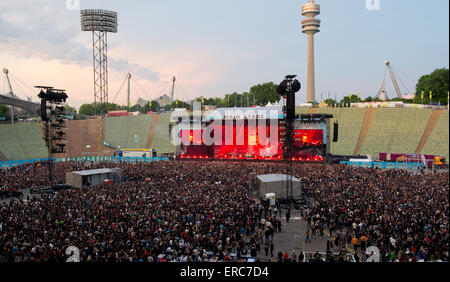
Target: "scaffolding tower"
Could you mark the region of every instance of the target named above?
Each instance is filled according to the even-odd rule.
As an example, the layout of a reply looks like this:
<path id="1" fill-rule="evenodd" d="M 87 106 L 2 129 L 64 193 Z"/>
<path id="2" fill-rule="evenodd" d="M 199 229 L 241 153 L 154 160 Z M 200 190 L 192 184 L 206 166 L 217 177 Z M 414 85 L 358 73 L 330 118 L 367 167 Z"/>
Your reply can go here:
<path id="1" fill-rule="evenodd" d="M 108 32 L 117 33 L 118 26 L 117 19 L 117 14 L 116 12 L 99 9 L 89 9 L 85 10 L 81 10 L 81 31 L 92 31 L 93 55 L 94 85 L 94 103 L 99 103 L 100 109 L 106 110 L 106 105 L 108 102 L 108 73 L 107 50 L 108 50 L 107 37 Z"/>

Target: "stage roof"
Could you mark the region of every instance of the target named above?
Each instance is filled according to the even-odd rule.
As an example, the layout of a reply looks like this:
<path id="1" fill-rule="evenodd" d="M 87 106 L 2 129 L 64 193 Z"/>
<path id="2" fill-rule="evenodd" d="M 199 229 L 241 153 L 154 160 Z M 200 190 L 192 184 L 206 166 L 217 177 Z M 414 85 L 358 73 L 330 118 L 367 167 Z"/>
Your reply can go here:
<path id="1" fill-rule="evenodd" d="M 288 175 L 276 174 L 269 174 L 267 175 L 258 175 L 257 178 L 261 181 L 266 183 L 269 182 L 276 182 L 287 181 L 290 179 Z M 297 178 L 293 176 L 292 177 L 292 181 L 295 182 L 299 182 L 301 181 Z"/>
<path id="2" fill-rule="evenodd" d="M 117 169 L 110 169 L 105 168 L 101 169 L 90 170 L 80 171 L 76 171 L 72 173 L 77 174 L 84 176 L 86 176 L 95 175 L 108 173 L 115 172 L 119 169 L 115 168 Z"/>

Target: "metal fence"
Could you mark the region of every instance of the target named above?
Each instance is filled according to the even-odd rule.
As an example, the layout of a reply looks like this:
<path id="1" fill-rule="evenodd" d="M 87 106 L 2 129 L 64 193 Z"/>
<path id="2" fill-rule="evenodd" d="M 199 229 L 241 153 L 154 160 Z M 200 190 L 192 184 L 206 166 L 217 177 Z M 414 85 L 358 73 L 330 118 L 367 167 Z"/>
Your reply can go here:
<path id="1" fill-rule="evenodd" d="M 383 169 L 395 169 L 416 170 L 420 170 L 424 168 L 424 164 L 420 162 L 366 162 L 360 161 L 362 162 L 354 161 L 342 161 L 339 163 L 344 164 L 345 164 L 349 166 L 356 167 L 376 168 Z"/>

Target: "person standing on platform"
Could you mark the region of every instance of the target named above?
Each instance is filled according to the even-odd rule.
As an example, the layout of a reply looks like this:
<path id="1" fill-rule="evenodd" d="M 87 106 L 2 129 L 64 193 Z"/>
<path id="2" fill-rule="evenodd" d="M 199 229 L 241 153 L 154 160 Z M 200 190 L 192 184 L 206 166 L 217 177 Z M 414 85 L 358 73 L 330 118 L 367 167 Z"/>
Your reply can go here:
<path id="1" fill-rule="evenodd" d="M 305 239 L 305 243 L 311 242 L 310 233 L 310 229 L 308 228 L 305 234 L 306 238 Z"/>
<path id="2" fill-rule="evenodd" d="M 273 251 L 274 253 L 274 246 L 273 241 L 270 241 L 270 253 L 272 258 L 274 256 Z"/>
<path id="3" fill-rule="evenodd" d="M 289 207 L 286 214 L 286 222 L 289 222 L 291 215 L 291 210 Z"/>

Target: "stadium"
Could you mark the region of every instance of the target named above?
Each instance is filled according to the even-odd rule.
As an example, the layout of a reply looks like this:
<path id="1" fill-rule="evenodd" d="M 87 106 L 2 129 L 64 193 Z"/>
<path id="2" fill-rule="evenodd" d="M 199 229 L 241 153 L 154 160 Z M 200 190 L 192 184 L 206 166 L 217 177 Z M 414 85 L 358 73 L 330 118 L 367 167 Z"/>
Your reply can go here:
<path id="1" fill-rule="evenodd" d="M 425 207 L 437 197 L 448 198 L 448 169 L 434 165 L 417 167 L 417 161 L 410 164 L 406 161 L 383 162 L 374 158 L 371 162 L 348 164 L 332 164 L 322 161 L 294 161 L 292 175 L 301 181 L 302 199 L 319 201 L 319 207 L 295 206 L 292 211 L 280 201 L 267 212 L 257 208 L 261 197 L 256 196 L 250 185 L 249 175 L 274 174 L 286 173 L 288 165 L 277 159 L 244 160 L 237 157 L 230 160 L 201 158 L 201 153 L 192 153 L 192 159 L 187 160 L 187 155 L 177 155 L 177 147 L 171 143 L 169 132 L 171 112 L 134 117 L 109 117 L 97 119 L 67 121 L 67 153 L 57 157 L 54 169 L 55 184 L 66 184 L 66 172 L 104 168 L 121 168 L 125 182 L 118 184 L 103 183 L 92 190 L 59 190 L 58 198 L 61 215 L 78 206 L 61 204 L 68 198 L 83 202 L 92 197 L 108 197 L 112 202 L 95 202 L 93 209 L 80 211 L 78 216 L 64 219 L 64 226 L 74 224 L 79 216 L 103 219 L 102 233 L 109 233 L 112 229 L 121 228 L 120 234 L 126 234 L 131 223 L 127 217 L 135 214 L 144 217 L 159 211 L 150 226 L 154 233 L 150 238 L 165 238 L 168 244 L 165 249 L 142 247 L 143 258 L 136 253 L 127 253 L 124 248 L 118 257 L 112 258 L 102 246 L 104 256 L 93 257 L 88 245 L 82 252 L 82 260 L 111 262 L 148 260 L 210 261 L 243 260 L 257 252 L 260 260 L 269 260 L 271 251 L 265 256 L 263 246 L 270 236 L 278 237 L 269 233 L 257 235 L 262 229 L 261 222 L 266 212 L 273 213 L 276 208 L 283 211 L 283 217 L 275 217 L 273 225 L 286 224 L 286 213 L 292 213 L 292 217 L 303 218 L 322 226 L 307 236 L 320 241 L 297 251 L 304 261 L 314 261 L 317 249 L 326 256 L 326 231 L 337 245 L 331 247 L 336 261 L 354 261 L 359 255 L 364 261 L 365 253 L 353 246 L 348 233 L 338 233 L 333 229 L 343 229 L 356 220 L 335 209 L 332 214 L 320 214 L 320 218 L 314 219 L 316 213 L 325 207 L 336 208 L 348 197 L 347 193 L 361 195 L 352 197 L 352 206 L 364 201 L 371 201 L 371 209 L 375 213 L 389 201 L 405 208 L 398 220 L 409 220 L 409 216 L 415 212 L 418 199 Z M 339 124 L 339 141 L 330 143 L 330 153 L 334 156 L 376 156 L 380 152 L 424 154 L 448 157 L 448 110 L 383 108 L 296 108 L 297 114 L 330 114 Z M 29 200 L 31 205 L 39 205 L 53 199 L 39 194 L 48 186 L 47 151 L 39 122 L 0 126 L 2 166 L 0 185 L 3 200 L 14 196 Z M 216 246 L 203 243 L 203 254 L 190 257 L 179 248 L 170 247 L 169 240 L 191 239 L 175 226 L 168 227 L 167 223 L 180 216 L 171 207 L 175 204 L 185 211 L 206 197 L 209 201 L 201 206 L 196 220 L 187 218 L 186 223 L 200 220 L 206 215 L 215 219 L 204 223 L 227 226 L 229 235 L 244 232 L 232 242 Z M 429 251 L 427 260 L 446 259 L 445 246 L 449 234 L 438 224 L 448 219 L 448 201 L 439 201 L 425 210 L 435 219 L 432 231 L 422 235 L 427 237 L 409 243 L 408 234 L 396 234 L 399 240 L 406 239 L 404 247 L 396 247 L 401 254 L 399 260 L 420 260 L 419 249 L 424 248 L 421 241 L 431 236 L 440 243 Z M 389 233 L 382 239 L 375 237 L 370 214 L 366 221 L 359 219 L 361 224 L 367 224 L 360 232 L 368 238 L 366 245 L 382 245 L 394 235 Z M 158 157 L 113 157 L 119 148 L 141 151 L 147 149 L 157 152 Z M 226 211 L 232 206 L 251 208 L 253 215 L 237 213 L 234 226 L 224 217 Z M 382 202 L 373 199 L 378 193 L 401 178 L 397 188 L 400 195 L 388 194 Z M 121 194 L 126 194 L 132 207 L 125 217 L 106 213 L 121 209 Z M 168 193 L 173 200 L 162 206 L 158 204 L 159 193 Z M 346 178 L 356 180 L 358 184 L 349 188 L 335 185 L 337 181 L 345 184 Z M 24 251 L 22 261 L 42 261 L 34 254 Z M 335 205 L 327 204 L 325 195 L 332 191 L 342 197 L 333 199 Z M 159 192 L 140 201 L 130 200 L 140 198 L 149 187 Z M 53 253 L 43 260 L 59 261 L 64 258 Z M 15 203 L 16 211 L 30 209 L 24 203 Z M 2 250 L 3 260 L 13 260 L 12 253 Z M 378 168 L 384 164 L 393 165 L 395 172 Z M 162 236 L 161 230 L 172 229 L 173 236 Z M 169 248 L 179 251 L 179 258 L 167 253 Z M 393 249 L 386 249 L 380 252 L 385 260 Z M 100 242 L 113 239 L 98 235 L 94 240 Z M 439 172 L 421 174 L 419 170 L 435 169 Z M 285 249 L 274 248 L 275 256 L 281 250 L 284 256 L 290 246 Z M 384 180 L 375 186 L 371 180 L 380 177 Z M 151 205 L 150 210 L 142 211 L 141 204 Z M 104 127 L 104 140 L 99 135 L 99 127 Z M 201 190 L 201 195 L 180 198 L 175 195 L 196 195 Z M 364 218 L 369 215 L 356 211 L 357 217 Z M 6 216 L 16 212 L 8 209 L 1 215 Z M 24 242 L 33 239 L 24 231 Z M 66 249 L 65 242 L 60 242 L 59 251 Z M 242 237 L 249 241 L 239 247 Z M 3 232 L 7 229 L 3 216 Z M 228 249 L 228 252 L 219 252 L 219 248 Z M 442 111 L 436 121 L 436 111 Z M 420 227 L 425 222 L 419 221 L 416 228 Z M 202 229 L 190 232 L 202 234 Z M 372 187 L 364 192 L 361 187 Z M 349 210 L 356 207 L 344 205 Z M 87 191 L 90 198 L 83 198 Z M 9 225 L 11 232 L 16 227 Z M 284 187 L 278 193 L 282 196 Z M 317 182 L 320 178 L 328 181 Z M 32 200 L 35 196 L 42 200 Z M 413 247 L 417 253 L 410 252 Z M 228 206 L 222 206 L 224 200 Z M 125 187 L 136 187 L 131 190 Z"/>
<path id="2" fill-rule="evenodd" d="M 435 79 L 428 97 L 423 94 L 402 95 L 390 62 L 386 62 L 385 76 L 389 70 L 398 97 L 389 100 L 383 85 L 375 98 L 360 99 L 360 94 L 342 98 L 342 102 L 316 98 L 314 66 L 314 35 L 319 32 L 320 20 L 315 18 L 320 12 L 320 6 L 311 0 L 302 6 L 302 28 L 308 39 L 307 75 L 303 78 L 288 74 L 280 84 L 268 83 L 255 86 L 248 92 L 211 98 L 212 103 L 205 103 L 203 96 L 183 103 L 174 98 L 176 77 L 171 78 L 169 95 L 131 105 L 132 75 L 128 72 L 113 100 L 108 94 L 108 66 L 106 59 L 107 33 L 117 33 L 117 13 L 103 10 L 84 10 L 80 11 L 82 31 L 92 32 L 94 55 L 94 103 L 83 105 L 69 113 L 72 92 L 47 86 L 37 86 L 33 89 L 40 102 L 18 97 L 12 90 L 8 69 L 3 70 L 10 91 L 0 95 L 0 104 L 5 110 L 0 123 L 0 262 L 51 263 L 76 262 L 109 263 L 176 262 L 198 263 L 211 262 L 327 262 L 331 263 L 382 262 L 449 262 L 449 112 L 448 81 Z M 128 81 L 126 105 L 116 105 L 114 101 Z M 424 78 L 443 70 L 448 80 L 448 69 L 440 69 Z M 421 91 L 422 77 L 417 83 L 416 91 Z M 300 104 L 296 97 L 306 98 L 306 103 Z"/>
<path id="3" fill-rule="evenodd" d="M 339 141 L 330 144 L 330 153 L 335 155 L 354 156 L 364 156 L 371 155 L 375 159 L 378 153 L 385 152 L 407 154 L 421 154 L 443 156 L 447 161 L 449 156 L 448 141 L 449 110 L 441 110 L 410 108 L 296 108 L 296 114 L 330 114 L 334 116 L 329 123 L 339 122 Z M 169 125 L 171 121 L 171 113 L 163 113 L 130 117 L 107 117 L 103 119 L 75 120 L 67 122 L 68 133 L 66 153 L 57 157 L 66 158 L 75 158 L 85 156 L 112 156 L 117 149 L 153 149 L 160 155 L 175 155 L 176 147 L 171 142 L 169 134 Z M 0 130 L 1 137 L 0 161 L 5 162 L 18 162 L 22 160 L 43 159 L 47 158 L 47 149 L 43 140 L 39 123 L 25 123 L 13 125 L 1 125 Z M 100 127 L 104 128 L 104 140 L 100 135 Z M 104 142 L 110 143 L 110 147 L 105 147 Z M 136 144 L 135 135 L 138 135 Z"/>

